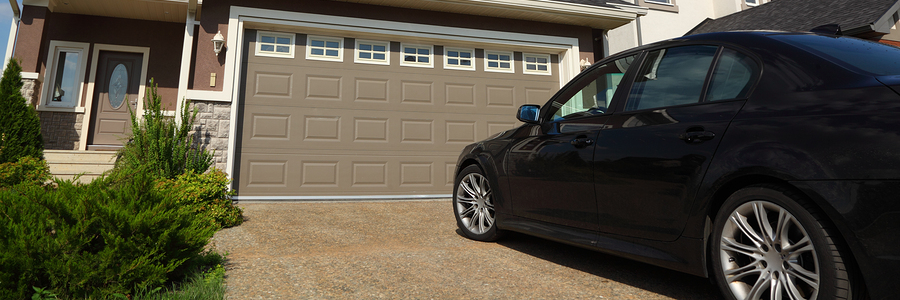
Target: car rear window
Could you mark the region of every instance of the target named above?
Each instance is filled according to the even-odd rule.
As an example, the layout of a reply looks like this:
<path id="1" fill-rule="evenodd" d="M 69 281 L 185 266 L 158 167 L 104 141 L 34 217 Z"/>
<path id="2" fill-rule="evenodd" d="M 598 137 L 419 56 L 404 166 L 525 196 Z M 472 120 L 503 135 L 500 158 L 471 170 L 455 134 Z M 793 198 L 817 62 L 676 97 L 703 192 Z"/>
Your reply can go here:
<path id="1" fill-rule="evenodd" d="M 774 35 L 770 37 L 816 54 L 833 58 L 838 61 L 872 74 L 879 75 L 900 75 L 900 48 L 872 41 L 848 37 L 836 37 L 807 34 L 805 35 Z"/>

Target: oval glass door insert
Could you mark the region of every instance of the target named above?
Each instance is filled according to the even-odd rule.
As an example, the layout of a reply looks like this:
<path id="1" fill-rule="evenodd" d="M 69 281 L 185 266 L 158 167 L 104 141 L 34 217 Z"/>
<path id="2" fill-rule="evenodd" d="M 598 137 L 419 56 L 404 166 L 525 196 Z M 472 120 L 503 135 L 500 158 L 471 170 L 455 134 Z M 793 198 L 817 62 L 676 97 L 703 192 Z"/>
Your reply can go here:
<path id="1" fill-rule="evenodd" d="M 113 109 L 119 109 L 124 102 L 128 86 L 128 74 L 125 65 L 120 63 L 114 69 L 109 79 L 108 92 L 109 102 Z"/>

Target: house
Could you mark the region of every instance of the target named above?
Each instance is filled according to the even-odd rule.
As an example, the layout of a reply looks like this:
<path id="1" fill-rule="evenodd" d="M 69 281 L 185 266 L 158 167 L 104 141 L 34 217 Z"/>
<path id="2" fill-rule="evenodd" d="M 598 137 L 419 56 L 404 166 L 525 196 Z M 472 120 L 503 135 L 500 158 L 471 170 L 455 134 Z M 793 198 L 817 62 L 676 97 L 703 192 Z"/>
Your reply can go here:
<path id="1" fill-rule="evenodd" d="M 894 0 L 824 0 L 816 1 L 794 0 L 778 0 L 751 10 L 743 11 L 715 19 L 707 19 L 688 32 L 688 34 L 696 34 L 721 31 L 742 30 L 770 30 L 793 31 L 808 31 L 819 26 L 832 24 L 838 25 L 842 34 L 900 46 L 900 33 L 897 29 L 897 23 L 900 18 L 900 1 Z"/>
<path id="2" fill-rule="evenodd" d="M 541 104 L 580 71 L 580 67 L 609 54 L 611 48 L 631 47 L 608 39 L 606 34 L 648 13 L 648 8 L 619 0 L 460 0 L 432 1 L 382 0 L 256 0 L 24 0 L 18 19 L 13 56 L 21 61 L 26 85 L 24 92 L 39 112 L 46 149 L 72 155 L 79 153 L 107 153 L 120 147 L 128 126 L 128 107 L 140 111 L 147 84 L 152 77 L 167 108 L 177 115 L 176 108 L 186 99 L 200 112 L 197 120 L 200 145 L 215 151 L 216 166 L 231 174 L 239 200 L 363 199 L 446 197 L 452 192 L 456 159 L 461 147 L 517 125 L 514 115 L 517 106 L 528 103 Z"/>
<path id="3" fill-rule="evenodd" d="M 627 0 L 630 2 L 648 9 L 647 14 L 639 16 L 635 21 L 611 30 L 607 33 L 610 44 L 610 53 L 614 53 L 641 45 L 682 36 L 688 32 L 700 23 L 708 19 L 721 18 L 734 13 L 746 10 L 768 3 L 773 0 Z"/>

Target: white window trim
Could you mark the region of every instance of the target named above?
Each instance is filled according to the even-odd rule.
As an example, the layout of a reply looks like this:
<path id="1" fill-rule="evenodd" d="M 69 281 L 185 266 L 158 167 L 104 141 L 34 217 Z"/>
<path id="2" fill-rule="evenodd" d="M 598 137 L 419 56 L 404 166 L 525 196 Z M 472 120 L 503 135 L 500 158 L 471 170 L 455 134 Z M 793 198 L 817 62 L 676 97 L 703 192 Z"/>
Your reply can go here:
<path id="1" fill-rule="evenodd" d="M 296 35 L 291 33 L 276 32 L 264 31 L 257 31 L 256 43 L 255 50 L 255 56 L 269 57 L 286 58 L 294 58 L 295 56 Z M 291 42 L 289 49 L 289 53 L 265 52 L 261 51 L 261 41 L 263 35 L 276 37 L 289 38 Z"/>
<path id="2" fill-rule="evenodd" d="M 42 85 L 40 98 L 37 109 L 39 111 L 48 111 L 69 112 L 84 113 L 84 108 L 82 105 L 82 100 L 85 81 L 85 77 L 88 52 L 90 45 L 89 43 L 72 42 L 52 40 L 51 39 L 46 61 L 48 67 L 45 72 Z M 49 105 L 50 101 L 52 87 L 54 82 L 57 64 L 56 60 L 59 50 L 72 50 L 80 52 L 79 62 L 79 66 L 76 72 L 77 87 L 76 92 L 72 106 L 53 105 Z"/>
<path id="3" fill-rule="evenodd" d="M 409 44 L 401 43 L 400 52 L 400 65 L 403 66 L 415 67 L 432 68 L 434 67 L 434 45 Z M 424 48 L 429 48 L 429 63 L 409 62 L 405 61 L 405 47 Z"/>
<path id="4" fill-rule="evenodd" d="M 747 6 L 754 7 L 760 5 L 761 0 L 752 0 L 752 1 L 753 3 L 750 2 L 751 0 L 744 0 L 744 2 Z"/>
<path id="5" fill-rule="evenodd" d="M 354 60 L 355 63 L 375 64 L 382 65 L 390 65 L 391 55 L 390 46 L 390 42 L 386 41 L 382 41 L 364 40 L 356 39 L 355 43 Z M 360 49 L 359 44 L 364 44 L 385 46 L 385 60 L 367 59 L 359 58 Z M 373 50 L 372 53 L 376 53 Z"/>
<path id="6" fill-rule="evenodd" d="M 306 59 L 309 60 L 332 61 L 343 62 L 344 43 L 344 39 L 341 37 L 319 36 L 309 35 L 307 36 L 306 51 Z M 313 55 L 312 50 L 311 43 L 313 39 L 319 40 L 323 40 L 327 42 L 338 42 L 338 56 L 336 57 L 321 55 Z"/>
<path id="7" fill-rule="evenodd" d="M 472 48 L 445 47 L 444 46 L 443 65 L 445 69 L 460 70 L 467 70 L 476 71 L 476 61 L 475 50 L 476 49 Z M 449 62 L 450 57 L 447 55 L 449 51 L 463 52 L 467 52 L 471 54 L 471 57 L 468 59 L 472 62 L 470 66 L 454 65 L 450 65 Z"/>
<path id="8" fill-rule="evenodd" d="M 487 72 L 515 73 L 515 59 L 514 52 L 510 51 L 506 51 L 484 50 L 484 71 Z M 488 65 L 489 61 L 488 58 L 489 54 L 504 55 L 509 55 L 510 59 L 509 64 L 510 62 L 510 67 L 507 69 L 499 68 L 490 68 Z"/>
<path id="9" fill-rule="evenodd" d="M 522 58 L 522 66 L 523 74 L 538 75 L 552 75 L 552 66 L 551 55 L 547 54 L 523 53 Z M 526 66 L 527 63 L 525 58 L 530 56 L 533 57 L 546 58 L 548 62 L 547 63 L 547 71 L 533 70 L 528 70 Z"/>

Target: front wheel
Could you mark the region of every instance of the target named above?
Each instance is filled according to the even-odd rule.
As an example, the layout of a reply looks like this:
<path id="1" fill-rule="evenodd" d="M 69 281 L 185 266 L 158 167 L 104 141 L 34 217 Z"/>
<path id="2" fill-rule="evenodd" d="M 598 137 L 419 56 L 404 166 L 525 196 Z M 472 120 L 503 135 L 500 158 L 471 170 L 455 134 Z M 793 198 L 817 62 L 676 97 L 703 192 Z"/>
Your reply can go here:
<path id="1" fill-rule="evenodd" d="M 453 205 L 458 227 L 462 231 L 464 235 L 474 240 L 487 241 L 494 241 L 500 237 L 500 233 L 496 227 L 496 222 L 493 191 L 488 179 L 477 165 L 470 165 L 463 169 L 458 175 L 456 179 L 456 190 L 453 197 Z"/>
<path id="2" fill-rule="evenodd" d="M 728 299 L 847 299 L 851 298 L 849 274 L 844 264 L 844 258 L 830 235 L 823 218 L 811 212 L 814 208 L 802 206 L 803 198 L 786 189 L 776 186 L 765 185 L 748 187 L 737 191 L 726 200 L 716 217 L 711 244 L 712 267 L 716 282 Z"/>

